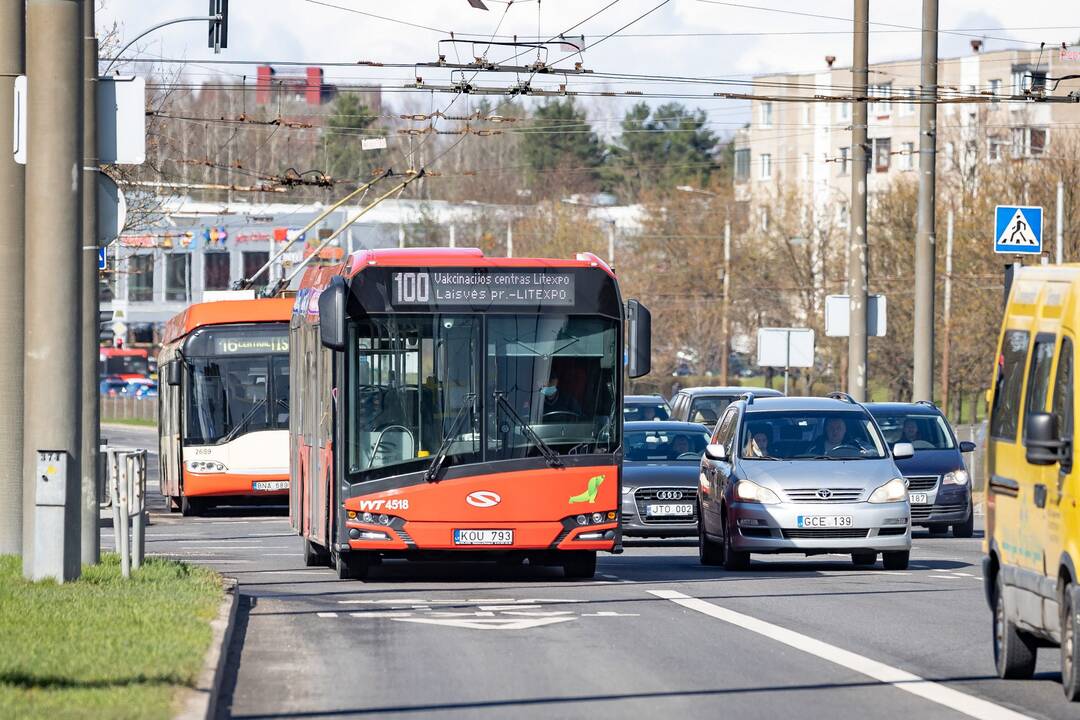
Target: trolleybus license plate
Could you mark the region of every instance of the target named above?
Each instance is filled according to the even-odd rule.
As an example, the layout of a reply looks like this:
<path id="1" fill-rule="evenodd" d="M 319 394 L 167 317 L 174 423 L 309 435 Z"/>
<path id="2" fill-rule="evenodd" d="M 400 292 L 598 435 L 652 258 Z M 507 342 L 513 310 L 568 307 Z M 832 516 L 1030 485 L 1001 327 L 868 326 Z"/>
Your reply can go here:
<path id="1" fill-rule="evenodd" d="M 815 516 L 801 515 L 797 517 L 797 528 L 824 528 L 847 527 L 853 527 L 853 516 Z"/>
<path id="2" fill-rule="evenodd" d="M 914 505 L 922 505 L 929 504 L 928 493 L 909 493 L 909 499 L 910 503 Z"/>
<path id="3" fill-rule="evenodd" d="M 514 531 L 509 529 L 454 529 L 453 541 L 455 545 L 513 545 Z"/>
<path id="4" fill-rule="evenodd" d="M 268 491 L 285 490 L 289 489 L 289 480 L 280 480 L 276 481 L 253 481 L 253 490 L 258 491 Z"/>
<path id="5" fill-rule="evenodd" d="M 647 507 L 647 516 L 693 516 L 693 504 L 649 504 Z"/>

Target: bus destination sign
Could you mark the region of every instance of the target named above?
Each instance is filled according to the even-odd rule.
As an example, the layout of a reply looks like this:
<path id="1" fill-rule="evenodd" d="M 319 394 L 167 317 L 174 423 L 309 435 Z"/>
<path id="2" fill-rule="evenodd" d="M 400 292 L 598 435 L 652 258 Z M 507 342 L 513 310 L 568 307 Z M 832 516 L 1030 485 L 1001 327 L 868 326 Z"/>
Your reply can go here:
<path id="1" fill-rule="evenodd" d="M 235 335 L 215 337 L 215 355 L 227 355 L 277 353 L 287 353 L 289 349 L 289 339 L 287 335 L 275 335 L 266 335 L 243 336 Z"/>
<path id="2" fill-rule="evenodd" d="M 433 270 L 417 272 L 396 272 L 392 274 L 392 304 L 397 305 L 436 305 L 571 306 L 575 305 L 575 276 L 570 273 L 554 273 L 519 270 L 503 272 L 440 271 Z"/>

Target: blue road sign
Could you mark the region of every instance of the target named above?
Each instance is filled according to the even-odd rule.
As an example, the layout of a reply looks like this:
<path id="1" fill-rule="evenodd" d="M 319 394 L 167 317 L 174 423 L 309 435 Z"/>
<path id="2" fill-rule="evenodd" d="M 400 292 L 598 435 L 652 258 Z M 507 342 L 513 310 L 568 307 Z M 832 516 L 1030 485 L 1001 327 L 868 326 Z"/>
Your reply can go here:
<path id="1" fill-rule="evenodd" d="M 1038 254 L 1042 252 L 1043 208 L 1035 206 L 999 206 L 995 209 L 995 252 L 1003 254 Z"/>
<path id="2" fill-rule="evenodd" d="M 105 270 L 107 267 L 107 249 L 104 247 L 98 247 L 98 270 Z"/>

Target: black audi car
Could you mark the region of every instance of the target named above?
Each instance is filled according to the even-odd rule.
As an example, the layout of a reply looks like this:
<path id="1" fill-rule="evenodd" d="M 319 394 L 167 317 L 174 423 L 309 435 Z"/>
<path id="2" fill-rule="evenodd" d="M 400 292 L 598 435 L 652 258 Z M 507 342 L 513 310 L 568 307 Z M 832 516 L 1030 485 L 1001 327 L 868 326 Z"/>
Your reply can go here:
<path id="1" fill-rule="evenodd" d="M 900 442 L 911 443 L 915 451 L 911 458 L 896 459 L 897 467 L 908 482 L 912 526 L 926 526 L 931 534 L 943 535 L 951 528 L 955 537 L 970 538 L 973 534 L 974 517 L 970 477 L 961 454 L 976 450 L 975 443 L 958 441 L 952 428 L 938 408 L 929 402 L 911 403 L 867 403 L 866 407 L 874 417 L 890 446 Z"/>
<path id="2" fill-rule="evenodd" d="M 683 422 L 633 421 L 624 423 L 624 460 L 622 498 L 622 527 L 624 536 L 676 537 L 697 535 L 697 516 L 696 498 L 700 460 L 710 436 L 702 424 Z"/>

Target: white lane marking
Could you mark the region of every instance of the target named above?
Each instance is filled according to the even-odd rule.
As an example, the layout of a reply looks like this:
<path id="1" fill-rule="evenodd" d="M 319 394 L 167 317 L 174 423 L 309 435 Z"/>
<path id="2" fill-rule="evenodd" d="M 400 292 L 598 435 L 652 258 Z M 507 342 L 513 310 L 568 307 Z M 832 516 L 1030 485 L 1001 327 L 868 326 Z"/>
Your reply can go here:
<path id="1" fill-rule="evenodd" d="M 601 577 L 608 579 L 615 580 L 619 579 L 616 575 L 608 574 L 600 574 L 600 578 Z"/>
<path id="2" fill-rule="evenodd" d="M 960 579 L 955 576 L 951 575 L 929 575 L 926 577 L 937 579 Z"/>
<path id="3" fill-rule="evenodd" d="M 317 616 L 321 618 L 337 618 L 338 614 L 335 612 L 317 612 Z"/>
<path id="4" fill-rule="evenodd" d="M 348 616 L 356 618 L 373 617 L 394 618 L 409 617 L 413 614 L 409 612 L 381 611 L 361 611 L 357 612 L 350 612 Z"/>
<path id="5" fill-rule="evenodd" d="M 595 613 L 586 613 L 581 616 L 583 617 L 638 617 L 639 614 L 620 613 L 615 611 L 599 611 Z"/>
<path id="6" fill-rule="evenodd" d="M 516 618 L 490 618 L 459 619 L 445 618 L 393 618 L 397 622 L 405 622 L 436 625 L 479 630 L 521 630 L 533 628 L 570 621 L 574 619 L 573 617 Z"/>
<path id="7" fill-rule="evenodd" d="M 956 690 L 913 674 L 780 626 L 675 591 L 665 590 L 649 590 L 652 595 L 756 633 L 917 696 L 972 717 L 988 720 L 1021 720 L 1028 717 L 1010 709 Z"/>
<path id="8" fill-rule="evenodd" d="M 969 573 L 963 572 L 955 572 L 952 574 L 965 577 L 973 577 L 973 575 Z"/>

